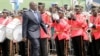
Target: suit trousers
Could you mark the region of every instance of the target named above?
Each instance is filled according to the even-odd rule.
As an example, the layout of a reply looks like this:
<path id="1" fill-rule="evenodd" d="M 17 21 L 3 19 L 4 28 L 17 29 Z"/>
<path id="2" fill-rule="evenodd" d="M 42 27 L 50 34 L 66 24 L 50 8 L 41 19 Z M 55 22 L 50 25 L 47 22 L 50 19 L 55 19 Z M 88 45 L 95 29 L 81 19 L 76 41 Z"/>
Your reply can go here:
<path id="1" fill-rule="evenodd" d="M 31 45 L 30 54 L 30 56 L 40 56 L 40 38 L 36 38 L 28 37 L 30 41 Z"/>

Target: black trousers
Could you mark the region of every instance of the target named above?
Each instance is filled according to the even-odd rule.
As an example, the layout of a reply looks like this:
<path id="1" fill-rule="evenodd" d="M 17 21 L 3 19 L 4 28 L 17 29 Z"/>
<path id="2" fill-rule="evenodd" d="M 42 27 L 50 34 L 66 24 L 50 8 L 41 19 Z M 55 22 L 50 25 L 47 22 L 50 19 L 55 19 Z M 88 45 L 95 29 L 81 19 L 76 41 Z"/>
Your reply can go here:
<path id="1" fill-rule="evenodd" d="M 85 56 L 85 55 L 84 42 L 82 36 L 75 36 L 77 37 L 72 37 L 72 43 L 74 51 L 74 55 L 77 56 Z"/>
<path id="2" fill-rule="evenodd" d="M 100 39 L 96 40 L 95 41 L 96 48 L 97 54 L 96 52 L 97 56 L 100 56 Z"/>
<path id="3" fill-rule="evenodd" d="M 19 55 L 23 56 L 27 56 L 25 54 L 26 51 L 25 50 L 26 46 L 25 48 L 25 42 L 22 41 L 18 43 L 19 45 Z"/>
<path id="4" fill-rule="evenodd" d="M 84 40 L 84 43 L 85 55 L 89 56 L 88 53 L 89 42 L 90 43 L 88 40 Z"/>
<path id="5" fill-rule="evenodd" d="M 2 51 L 2 56 L 9 56 L 9 45 L 10 41 L 7 39 L 2 43 L 0 43 L 0 47 Z"/>
<path id="6" fill-rule="evenodd" d="M 40 41 L 40 48 L 41 52 L 40 50 L 40 56 L 48 56 L 48 39 L 46 38 L 41 38 Z"/>
<path id="7" fill-rule="evenodd" d="M 97 40 L 96 41 L 92 35 L 92 41 L 93 42 L 89 43 L 88 51 L 88 55 L 93 56 L 100 56 L 100 39 Z"/>
<path id="8" fill-rule="evenodd" d="M 58 40 L 58 37 L 56 37 L 55 42 L 56 46 L 57 56 L 65 56 L 64 53 L 64 40 Z"/>

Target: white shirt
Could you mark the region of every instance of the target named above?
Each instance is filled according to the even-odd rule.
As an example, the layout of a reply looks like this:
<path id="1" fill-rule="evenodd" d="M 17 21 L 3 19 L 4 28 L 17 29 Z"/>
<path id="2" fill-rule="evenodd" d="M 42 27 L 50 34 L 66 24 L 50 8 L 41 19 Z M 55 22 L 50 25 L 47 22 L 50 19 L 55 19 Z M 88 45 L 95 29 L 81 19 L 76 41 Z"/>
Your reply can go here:
<path id="1" fill-rule="evenodd" d="M 39 19 L 37 12 L 38 11 L 31 10 L 34 15 L 35 16 L 37 21 L 40 22 Z"/>

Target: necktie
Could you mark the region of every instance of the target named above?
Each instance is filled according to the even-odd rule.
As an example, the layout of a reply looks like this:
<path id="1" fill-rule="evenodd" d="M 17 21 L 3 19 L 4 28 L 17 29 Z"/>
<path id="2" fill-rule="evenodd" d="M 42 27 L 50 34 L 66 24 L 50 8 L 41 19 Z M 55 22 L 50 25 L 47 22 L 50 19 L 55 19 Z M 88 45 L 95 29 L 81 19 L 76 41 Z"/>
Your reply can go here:
<path id="1" fill-rule="evenodd" d="M 34 11 L 34 16 L 35 16 L 37 21 L 39 22 L 39 19 L 37 18 L 39 18 L 37 13 L 38 12 Z"/>

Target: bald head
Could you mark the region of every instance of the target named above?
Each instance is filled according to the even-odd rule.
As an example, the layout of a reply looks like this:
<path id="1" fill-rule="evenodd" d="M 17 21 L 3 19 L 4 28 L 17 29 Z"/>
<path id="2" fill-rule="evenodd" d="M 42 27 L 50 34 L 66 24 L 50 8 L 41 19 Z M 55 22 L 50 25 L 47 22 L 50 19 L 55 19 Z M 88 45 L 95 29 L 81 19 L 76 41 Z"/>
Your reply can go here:
<path id="1" fill-rule="evenodd" d="M 34 10 L 35 12 L 37 9 L 37 4 L 35 2 L 31 1 L 29 4 L 30 9 Z"/>

